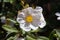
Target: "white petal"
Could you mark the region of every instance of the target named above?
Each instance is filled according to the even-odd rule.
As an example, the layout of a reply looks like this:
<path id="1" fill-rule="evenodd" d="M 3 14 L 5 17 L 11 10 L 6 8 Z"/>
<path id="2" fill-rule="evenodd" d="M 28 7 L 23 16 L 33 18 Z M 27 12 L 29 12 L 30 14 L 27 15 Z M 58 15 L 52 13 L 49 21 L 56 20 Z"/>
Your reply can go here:
<path id="1" fill-rule="evenodd" d="M 26 11 L 31 12 L 32 8 L 33 7 L 29 7 L 27 8 L 22 10 L 22 12 L 26 13 L 28 12 Z"/>
<path id="2" fill-rule="evenodd" d="M 58 12 L 55 13 L 56 16 L 60 16 L 60 13 Z"/>
<path id="3" fill-rule="evenodd" d="M 37 16 L 40 15 L 41 16 L 42 11 L 43 11 L 42 7 L 38 7 L 38 6 L 33 10 L 32 14 L 33 16 Z M 39 18 L 40 18 L 41 17 L 39 17 Z"/>
<path id="4" fill-rule="evenodd" d="M 41 28 L 43 28 L 46 24 L 46 22 L 42 13 L 43 9 L 40 7 L 36 7 L 35 11 L 34 9 L 35 15 L 34 13 L 35 17 L 36 20 L 36 16 L 40 21 L 38 22 L 41 22 L 37 25 Z M 38 21 L 38 20 L 37 19 L 37 21 Z"/>
<path id="5" fill-rule="evenodd" d="M 21 23 L 20 26 L 21 29 L 27 32 L 31 30 L 32 29 L 28 26 L 25 27 L 25 23 Z"/>
<path id="6" fill-rule="evenodd" d="M 44 18 L 42 13 L 40 13 L 41 18 L 40 19 L 40 25 L 39 23 L 40 28 L 44 28 L 46 26 L 46 22 Z"/>
<path id="7" fill-rule="evenodd" d="M 37 6 L 35 9 L 36 11 L 42 13 L 43 10 L 42 7 Z"/>
<path id="8" fill-rule="evenodd" d="M 17 22 L 20 23 L 24 23 L 25 21 L 24 20 L 25 14 L 23 12 L 19 12 L 17 18 Z"/>
<path id="9" fill-rule="evenodd" d="M 24 23 L 26 21 L 21 18 L 17 18 L 17 22 L 20 23 Z"/>
<path id="10" fill-rule="evenodd" d="M 31 24 L 29 25 L 33 30 L 37 30 L 38 28 L 38 26 L 36 27 Z"/>
<path id="11" fill-rule="evenodd" d="M 23 38 L 19 38 L 16 40 L 26 40 Z"/>
<path id="12" fill-rule="evenodd" d="M 46 22 L 45 21 L 41 21 L 39 25 L 40 28 L 44 28 L 46 26 Z"/>
<path id="13" fill-rule="evenodd" d="M 40 13 L 40 20 L 44 20 L 45 21 L 44 17 L 42 13 Z"/>
<path id="14" fill-rule="evenodd" d="M 6 17 L 4 16 L 1 17 L 1 22 L 4 23 L 6 22 Z"/>
<path id="15" fill-rule="evenodd" d="M 60 17 L 57 17 L 57 20 L 60 20 Z"/>
<path id="16" fill-rule="evenodd" d="M 38 15 L 37 16 L 33 16 L 33 20 L 31 24 L 36 27 L 38 27 L 38 25 L 40 21 L 40 19 Z"/>
<path id="17" fill-rule="evenodd" d="M 17 17 L 22 18 L 26 17 L 25 16 L 25 13 L 23 12 L 19 12 Z"/>

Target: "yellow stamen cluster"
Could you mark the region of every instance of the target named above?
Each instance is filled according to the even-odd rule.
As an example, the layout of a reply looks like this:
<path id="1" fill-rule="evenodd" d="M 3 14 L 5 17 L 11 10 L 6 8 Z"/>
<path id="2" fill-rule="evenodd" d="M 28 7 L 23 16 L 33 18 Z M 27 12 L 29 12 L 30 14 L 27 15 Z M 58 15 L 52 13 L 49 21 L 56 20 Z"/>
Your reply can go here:
<path id="1" fill-rule="evenodd" d="M 25 19 L 27 23 L 28 21 L 29 23 L 33 21 L 33 18 L 30 14 L 28 17 L 27 15 Z"/>

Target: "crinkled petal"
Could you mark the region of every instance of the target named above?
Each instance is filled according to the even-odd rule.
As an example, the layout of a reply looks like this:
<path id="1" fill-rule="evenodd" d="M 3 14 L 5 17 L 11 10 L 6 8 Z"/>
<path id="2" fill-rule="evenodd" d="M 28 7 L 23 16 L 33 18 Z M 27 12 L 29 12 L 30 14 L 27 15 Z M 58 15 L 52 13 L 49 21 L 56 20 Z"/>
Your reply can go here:
<path id="1" fill-rule="evenodd" d="M 26 13 L 25 14 L 25 16 L 31 15 L 33 10 L 32 7 L 28 7 L 28 8 L 22 10 L 22 12 Z"/>
<path id="2" fill-rule="evenodd" d="M 31 15 L 39 18 L 41 17 L 41 14 L 43 10 L 41 7 L 36 7 L 33 11 Z"/>
<path id="3" fill-rule="evenodd" d="M 35 26 L 36 27 L 38 27 L 38 24 L 40 20 L 39 20 L 38 16 L 33 16 L 33 20 L 31 24 Z"/>
<path id="4" fill-rule="evenodd" d="M 60 16 L 60 13 L 58 12 L 55 13 L 56 16 Z"/>
<path id="5" fill-rule="evenodd" d="M 25 22 L 25 26 L 26 28 L 28 25 L 28 28 L 30 23 L 26 22 Z"/>
<path id="6" fill-rule="evenodd" d="M 37 27 L 31 24 L 28 26 L 32 28 L 30 29 L 37 30 L 38 29 L 38 25 Z"/>
<path id="7" fill-rule="evenodd" d="M 31 30 L 32 29 L 28 26 L 24 26 L 27 24 L 25 23 L 21 23 L 20 26 L 21 29 L 27 32 Z"/>
<path id="8" fill-rule="evenodd" d="M 43 10 L 42 7 L 37 6 L 35 9 L 35 11 L 42 13 Z"/>
<path id="9" fill-rule="evenodd" d="M 33 30 L 39 29 L 37 28 L 40 26 L 38 26 L 40 19 L 39 21 L 39 16 L 37 15 L 35 16 L 33 16 L 33 20 L 31 24 L 30 25 Z"/>
<path id="10" fill-rule="evenodd" d="M 22 18 L 26 17 L 25 16 L 25 13 L 23 12 L 19 12 L 17 17 Z"/>
<path id="11" fill-rule="evenodd" d="M 23 12 L 19 12 L 21 13 L 18 13 L 17 20 L 18 23 L 24 23 L 25 22 L 24 17 L 25 19 L 25 14 Z"/>
<path id="12" fill-rule="evenodd" d="M 28 10 L 30 12 L 32 9 L 32 7 L 28 7 L 28 8 L 22 10 L 22 12 L 26 13 Z"/>
<path id="13" fill-rule="evenodd" d="M 46 22 L 44 18 L 42 13 L 40 13 L 41 16 L 39 26 L 40 28 L 44 28 L 46 26 Z"/>
<path id="14" fill-rule="evenodd" d="M 57 17 L 57 20 L 60 20 L 60 17 Z"/>
<path id="15" fill-rule="evenodd" d="M 20 23 L 24 23 L 26 21 L 22 19 L 24 18 L 17 18 L 17 22 Z"/>
<path id="16" fill-rule="evenodd" d="M 46 26 L 46 22 L 44 21 L 40 21 L 39 26 L 40 28 L 44 28 Z"/>
<path id="17" fill-rule="evenodd" d="M 33 12 L 34 16 L 33 14 L 33 20 L 32 24 L 36 26 L 40 26 L 38 27 L 43 28 L 46 24 L 46 22 L 42 13 L 43 9 L 40 7 L 36 7 Z"/>

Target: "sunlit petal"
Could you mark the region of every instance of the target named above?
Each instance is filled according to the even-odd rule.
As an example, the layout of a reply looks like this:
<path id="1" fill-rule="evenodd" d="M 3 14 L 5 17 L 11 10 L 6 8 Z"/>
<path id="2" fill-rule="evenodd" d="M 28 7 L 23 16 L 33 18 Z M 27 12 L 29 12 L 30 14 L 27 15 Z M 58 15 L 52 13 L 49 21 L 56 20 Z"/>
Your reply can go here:
<path id="1" fill-rule="evenodd" d="M 3 16 L 0 18 L 2 23 L 6 23 L 6 18 L 7 17 Z"/>
<path id="2" fill-rule="evenodd" d="M 27 32 L 31 30 L 32 29 L 28 26 L 25 26 L 25 23 L 21 23 L 20 26 L 21 29 Z"/>
<path id="3" fill-rule="evenodd" d="M 27 11 L 30 12 L 31 12 L 32 8 L 33 7 L 29 7 L 27 8 L 22 10 L 22 13 L 23 11 L 26 15 Z"/>
<path id="4" fill-rule="evenodd" d="M 42 13 L 43 9 L 40 7 L 36 7 L 35 11 L 38 13 L 38 16 L 35 16 L 39 19 L 37 20 L 36 18 L 34 18 L 38 21 L 36 22 L 40 28 L 44 28 L 46 26 L 46 22 Z M 38 22 L 39 23 L 37 23 L 37 22 Z"/>
<path id="5" fill-rule="evenodd" d="M 38 27 L 39 21 L 40 21 L 38 16 L 33 16 L 33 20 L 31 24 L 36 27 Z"/>
<path id="6" fill-rule="evenodd" d="M 22 19 L 24 18 L 17 18 L 17 22 L 20 23 L 24 23 L 26 21 Z"/>
<path id="7" fill-rule="evenodd" d="M 42 7 L 37 6 L 35 9 L 36 11 L 42 13 L 43 10 Z"/>
<path id="8" fill-rule="evenodd" d="M 57 20 L 60 20 L 60 17 L 57 17 Z"/>
<path id="9" fill-rule="evenodd" d="M 46 26 L 46 22 L 44 21 L 40 21 L 39 27 L 42 28 L 44 28 Z"/>
<path id="10" fill-rule="evenodd" d="M 28 26 L 32 28 L 30 29 L 37 30 L 38 29 L 38 25 L 37 27 L 32 25 L 31 23 L 30 25 Z"/>
<path id="11" fill-rule="evenodd" d="M 60 13 L 58 12 L 55 13 L 56 16 L 60 16 Z"/>
<path id="12" fill-rule="evenodd" d="M 18 13 L 18 16 L 16 17 L 23 18 L 25 17 L 25 14 L 22 12 Z"/>

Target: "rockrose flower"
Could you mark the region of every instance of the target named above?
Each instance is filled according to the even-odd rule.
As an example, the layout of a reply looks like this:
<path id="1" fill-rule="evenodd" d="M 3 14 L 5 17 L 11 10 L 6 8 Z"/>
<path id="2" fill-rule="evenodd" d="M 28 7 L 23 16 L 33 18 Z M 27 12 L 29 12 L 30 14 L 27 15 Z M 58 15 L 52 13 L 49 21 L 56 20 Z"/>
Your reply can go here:
<path id="1" fill-rule="evenodd" d="M 29 7 L 25 9 L 21 10 L 21 12 L 18 12 L 17 21 L 20 25 L 20 28 L 26 31 L 27 32 L 31 30 L 31 29 L 36 30 L 40 27 L 41 28 L 43 28 L 46 24 L 46 22 L 44 18 L 42 13 L 43 9 L 42 8 L 37 6 L 34 10 L 32 7 Z"/>

